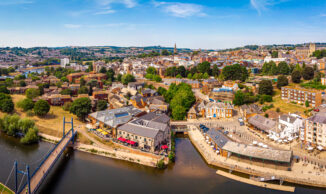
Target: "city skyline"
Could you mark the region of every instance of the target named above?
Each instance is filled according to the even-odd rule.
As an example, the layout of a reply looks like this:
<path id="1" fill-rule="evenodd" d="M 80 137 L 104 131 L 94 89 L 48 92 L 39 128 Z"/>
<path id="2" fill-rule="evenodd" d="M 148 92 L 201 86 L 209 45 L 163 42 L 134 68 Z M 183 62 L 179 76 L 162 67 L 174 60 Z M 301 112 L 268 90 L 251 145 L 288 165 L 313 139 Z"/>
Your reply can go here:
<path id="1" fill-rule="evenodd" d="M 261 45 L 274 44 L 292 44 L 310 42 L 325 42 L 325 32 L 326 12 L 322 10 L 326 6 L 326 2 L 319 0 L 308 3 L 304 0 L 263 0 L 215 1 L 200 1 L 196 0 L 186 1 L 181 0 L 177 1 L 129 0 L 71 0 L 67 1 L 59 0 L 55 1 L 43 0 L 14 0 L 8 1 L 0 0 L 0 17 L 7 19 L 0 21 L 1 27 L 0 32 L 1 39 L 0 47 L 11 46 L 31 47 L 42 46 L 54 47 L 61 46 L 149 46 L 158 45 L 171 47 L 176 43 L 179 48 L 204 49 L 217 49 L 230 48 L 253 44 Z"/>

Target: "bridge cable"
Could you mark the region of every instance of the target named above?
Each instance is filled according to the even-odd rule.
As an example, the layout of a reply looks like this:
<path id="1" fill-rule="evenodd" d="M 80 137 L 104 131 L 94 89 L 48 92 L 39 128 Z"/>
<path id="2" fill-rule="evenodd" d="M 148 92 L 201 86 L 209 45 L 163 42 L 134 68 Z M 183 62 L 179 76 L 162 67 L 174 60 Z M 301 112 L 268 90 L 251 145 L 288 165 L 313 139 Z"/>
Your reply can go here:
<path id="1" fill-rule="evenodd" d="M 1 192 L 1 194 L 2 194 L 5 188 L 6 187 L 11 176 L 15 167 L 15 165 L 13 165 L 13 167 L 7 179 Z"/>
<path id="2" fill-rule="evenodd" d="M 18 191 L 20 191 L 20 188 L 23 182 L 23 180 L 26 174 L 24 173 L 22 177 L 21 181 L 17 190 Z"/>
<path id="3" fill-rule="evenodd" d="M 50 147 L 48 151 L 39 159 L 38 160 L 31 162 L 33 163 L 28 162 L 29 165 L 32 166 L 37 163 L 43 160 L 44 158 L 45 160 L 45 158 L 50 152 L 51 150 L 52 152 L 53 147 Z M 62 132 L 63 131 L 58 130 L 57 135 L 58 137 L 58 134 Z"/>

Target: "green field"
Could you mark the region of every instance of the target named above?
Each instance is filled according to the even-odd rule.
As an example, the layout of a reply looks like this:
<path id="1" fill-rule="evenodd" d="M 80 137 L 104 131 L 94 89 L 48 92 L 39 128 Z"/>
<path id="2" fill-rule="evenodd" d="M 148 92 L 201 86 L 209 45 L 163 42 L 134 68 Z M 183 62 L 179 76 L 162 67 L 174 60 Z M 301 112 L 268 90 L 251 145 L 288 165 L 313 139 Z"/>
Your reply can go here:
<path id="1" fill-rule="evenodd" d="M 13 194 L 15 193 L 1 183 L 0 184 L 0 193 L 5 194 Z"/>

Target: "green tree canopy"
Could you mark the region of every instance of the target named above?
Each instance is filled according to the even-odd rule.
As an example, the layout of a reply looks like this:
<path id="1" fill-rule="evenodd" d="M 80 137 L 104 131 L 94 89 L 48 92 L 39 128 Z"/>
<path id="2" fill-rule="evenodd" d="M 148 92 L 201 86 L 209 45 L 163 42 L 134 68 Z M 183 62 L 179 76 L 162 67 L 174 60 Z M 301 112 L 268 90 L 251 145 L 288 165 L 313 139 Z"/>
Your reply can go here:
<path id="1" fill-rule="evenodd" d="M 280 75 L 279 77 L 278 75 L 277 86 L 280 90 L 283 86 L 287 86 L 288 84 L 288 80 L 286 76 L 282 75 Z"/>
<path id="2" fill-rule="evenodd" d="M 134 76 L 130 74 L 126 74 L 122 76 L 121 81 L 124 85 L 126 85 L 131 82 L 135 82 L 136 80 Z"/>
<path id="3" fill-rule="evenodd" d="M 74 114 L 79 118 L 83 120 L 85 120 L 85 119 L 90 112 L 92 107 L 91 102 L 89 98 L 79 98 L 72 102 L 70 109 L 70 112 Z"/>
<path id="4" fill-rule="evenodd" d="M 301 79 L 301 72 L 298 70 L 294 70 L 291 75 L 292 82 L 296 83 L 300 83 Z"/>
<path id="5" fill-rule="evenodd" d="M 17 103 L 17 106 L 23 110 L 25 112 L 29 110 L 32 110 L 34 108 L 34 104 L 33 100 L 29 98 L 26 98 L 22 100 Z"/>
<path id="6" fill-rule="evenodd" d="M 271 81 L 269 80 L 262 80 L 259 84 L 259 94 L 260 94 L 263 95 L 261 94 L 272 95 L 273 93 L 273 86 Z"/>
<path id="7" fill-rule="evenodd" d="M 49 112 L 50 108 L 50 106 L 48 102 L 44 100 L 40 99 L 42 100 L 38 100 L 35 104 L 34 107 L 34 113 L 38 116 L 44 116 Z"/>
<path id="8" fill-rule="evenodd" d="M 108 104 L 106 100 L 99 100 L 97 103 L 97 111 L 99 111 L 106 110 L 108 106 L 106 105 Z"/>
<path id="9" fill-rule="evenodd" d="M 25 94 L 27 98 L 33 99 L 39 96 L 40 96 L 40 90 L 38 89 L 32 88 L 30 88 L 26 90 Z"/>
<path id="10" fill-rule="evenodd" d="M 222 73 L 225 81 L 226 80 L 236 80 L 245 81 L 248 77 L 249 75 L 247 70 L 246 67 L 242 66 L 239 64 L 233 64 L 235 65 L 230 65 L 223 68 Z"/>
<path id="11" fill-rule="evenodd" d="M 279 63 L 278 66 L 278 72 L 281 74 L 285 75 L 289 75 L 290 71 L 290 67 L 289 66 L 286 62 L 283 61 Z"/>
<path id="12" fill-rule="evenodd" d="M 305 80 L 310 80 L 314 78 L 314 69 L 311 67 L 306 67 L 303 69 L 302 76 Z"/>

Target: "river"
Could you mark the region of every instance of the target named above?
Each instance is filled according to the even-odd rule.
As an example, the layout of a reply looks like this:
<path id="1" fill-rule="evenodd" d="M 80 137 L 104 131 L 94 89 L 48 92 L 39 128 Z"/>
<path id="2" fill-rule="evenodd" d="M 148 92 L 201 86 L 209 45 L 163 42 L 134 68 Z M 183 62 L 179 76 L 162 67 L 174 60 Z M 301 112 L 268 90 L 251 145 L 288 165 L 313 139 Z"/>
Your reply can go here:
<path id="1" fill-rule="evenodd" d="M 269 190 L 241 183 L 216 175 L 216 168 L 206 164 L 199 154 L 187 138 L 176 138 L 176 163 L 165 170 L 160 170 L 131 163 L 107 158 L 77 151 L 67 150 L 55 166 L 40 188 L 39 193 L 67 194 L 106 193 L 189 193 L 199 193 L 240 194 L 283 193 L 278 191 Z M 31 170 L 35 169 L 40 160 L 54 145 L 42 141 L 39 145 L 27 146 L 19 144 L 18 140 L 0 134 L 0 182 L 5 183 L 15 160 L 18 160 L 20 169 L 24 168 L 25 163 L 31 164 Z M 321 190 L 309 188 L 297 187 L 295 193 L 302 194 L 317 194 L 325 193 L 325 190 Z M 13 189 L 14 187 L 14 174 L 9 180 L 8 186 Z"/>

